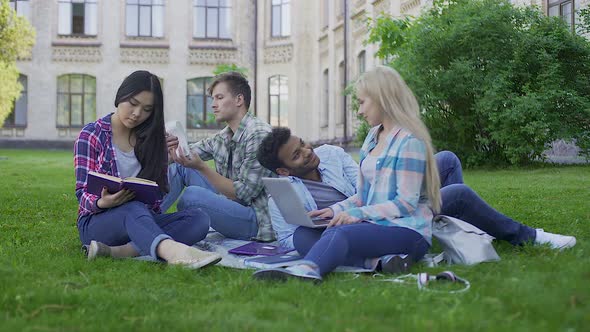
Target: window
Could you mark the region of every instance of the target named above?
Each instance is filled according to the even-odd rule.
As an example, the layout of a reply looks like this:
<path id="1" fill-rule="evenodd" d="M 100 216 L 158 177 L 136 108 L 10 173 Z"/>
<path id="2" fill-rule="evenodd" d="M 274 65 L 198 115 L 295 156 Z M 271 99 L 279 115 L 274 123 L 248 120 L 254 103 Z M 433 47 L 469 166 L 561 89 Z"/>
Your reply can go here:
<path id="1" fill-rule="evenodd" d="M 548 0 L 548 16 L 556 16 L 561 17 L 573 30 L 574 26 L 574 22 L 575 18 L 574 16 L 575 12 L 574 7 L 574 0 Z"/>
<path id="2" fill-rule="evenodd" d="M 97 0 L 58 0 L 59 12 L 58 35 L 84 35 L 93 36 L 97 35 Z"/>
<path id="3" fill-rule="evenodd" d="M 288 126 L 288 80 L 287 76 L 281 75 L 277 75 L 269 77 L 269 122 L 271 126 Z"/>
<path id="4" fill-rule="evenodd" d="M 28 106 L 27 89 L 27 76 L 23 75 L 19 75 L 18 81 L 22 86 L 21 93 L 19 97 L 15 102 L 13 108 L 11 112 L 4 122 L 3 127 L 25 127 L 27 123 L 27 110 Z"/>
<path id="5" fill-rule="evenodd" d="M 126 36 L 143 37 L 164 37 L 164 0 L 126 0 Z"/>
<path id="6" fill-rule="evenodd" d="M 212 102 L 212 98 L 208 95 L 207 91 L 212 80 L 212 77 L 201 77 L 188 80 L 187 83 L 187 128 L 193 129 L 214 128 L 219 128 L 220 126 L 216 121 L 211 106 Z"/>
<path id="7" fill-rule="evenodd" d="M 290 0 L 272 0 L 271 13 L 271 37 L 285 37 L 290 35 Z"/>
<path id="8" fill-rule="evenodd" d="M 323 89 L 322 94 L 323 104 L 320 121 L 320 127 L 324 128 L 328 126 L 329 116 L 329 73 L 328 69 L 325 69 L 323 73 Z"/>
<path id="9" fill-rule="evenodd" d="M 9 3 L 10 7 L 14 10 L 15 10 L 17 14 L 23 16 L 29 20 L 30 20 L 30 1 L 26 0 L 10 0 Z"/>
<path id="10" fill-rule="evenodd" d="M 365 72 L 366 68 L 366 61 L 365 56 L 366 52 L 364 50 L 359 53 L 357 58 L 358 72 L 359 75 Z"/>
<path id="11" fill-rule="evenodd" d="M 345 97 L 344 93 L 346 81 L 345 80 L 345 70 L 344 61 L 339 63 L 338 71 L 339 85 L 337 90 L 336 101 L 337 99 L 336 106 L 337 104 L 336 111 L 336 117 L 335 115 L 336 124 L 343 124 L 344 120 L 344 113 L 346 110 L 344 109 L 345 105 L 344 101 Z"/>
<path id="12" fill-rule="evenodd" d="M 57 98 L 57 127 L 80 127 L 87 123 L 96 120 L 96 80 L 93 76 L 82 74 L 67 74 L 58 77 Z"/>
<path id="13" fill-rule="evenodd" d="M 231 39 L 231 0 L 193 0 L 193 13 L 194 21 L 193 36 L 196 38 L 206 38 L 227 39 Z"/>

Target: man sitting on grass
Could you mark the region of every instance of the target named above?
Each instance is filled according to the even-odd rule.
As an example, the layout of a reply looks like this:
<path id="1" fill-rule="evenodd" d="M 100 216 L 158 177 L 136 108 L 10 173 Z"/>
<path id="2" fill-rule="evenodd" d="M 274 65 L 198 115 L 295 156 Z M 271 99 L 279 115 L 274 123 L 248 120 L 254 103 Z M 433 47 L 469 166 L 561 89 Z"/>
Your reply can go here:
<path id="1" fill-rule="evenodd" d="M 326 208 L 355 194 L 359 166 L 342 148 L 329 145 L 323 145 L 314 149 L 300 138 L 291 134 L 289 128 L 275 128 L 263 140 L 258 150 L 257 157 L 261 165 L 281 176 L 287 176 L 301 199 L 307 211 L 311 211 Z M 526 226 L 502 214 L 491 207 L 469 187 L 463 183 L 462 166 L 456 155 L 449 151 L 442 151 L 435 155 L 441 181 L 442 215 L 452 216 L 470 223 L 498 239 L 507 241 L 514 245 L 520 245 L 530 242 L 537 244 L 546 244 L 555 249 L 563 249 L 573 247 L 576 243 L 575 237 L 555 234 Z M 273 199 L 271 197 L 268 203 L 273 227 L 281 245 L 288 248 L 293 248 L 293 233 L 298 226 L 286 223 Z"/>

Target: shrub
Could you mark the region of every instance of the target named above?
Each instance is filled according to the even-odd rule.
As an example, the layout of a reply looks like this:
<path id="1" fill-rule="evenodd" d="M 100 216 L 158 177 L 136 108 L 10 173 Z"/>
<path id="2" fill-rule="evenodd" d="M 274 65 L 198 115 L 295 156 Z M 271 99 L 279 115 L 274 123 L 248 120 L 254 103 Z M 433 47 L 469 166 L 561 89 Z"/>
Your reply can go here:
<path id="1" fill-rule="evenodd" d="M 504 0 L 435 0 L 432 7 L 414 20 L 382 17 L 370 22 L 371 28 L 369 41 L 380 44 L 378 56 L 392 59 L 390 65 L 399 71 L 413 90 L 421 105 L 424 118 L 437 148 L 454 150 L 468 164 L 523 164 L 542 157 L 543 152 L 555 139 L 575 140 L 583 153 L 588 155 L 590 151 L 590 46 L 587 40 L 571 32 L 570 28 L 558 18 L 547 17 L 536 7 L 516 7 Z"/>

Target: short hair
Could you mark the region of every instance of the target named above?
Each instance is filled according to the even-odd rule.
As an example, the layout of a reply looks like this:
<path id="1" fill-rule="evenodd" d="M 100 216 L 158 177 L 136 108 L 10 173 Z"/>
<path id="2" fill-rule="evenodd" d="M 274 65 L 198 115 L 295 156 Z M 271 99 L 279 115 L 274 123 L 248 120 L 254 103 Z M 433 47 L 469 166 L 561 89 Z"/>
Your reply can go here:
<path id="1" fill-rule="evenodd" d="M 278 155 L 279 153 L 279 149 L 288 141 L 291 136 L 291 132 L 289 128 L 283 127 L 275 127 L 262 141 L 257 152 L 257 159 L 262 166 L 275 173 L 277 169 L 283 166 L 283 164 L 280 160 Z"/>
<path id="2" fill-rule="evenodd" d="M 244 98 L 246 109 L 249 109 L 250 104 L 251 100 L 251 89 L 249 85 L 248 81 L 245 76 L 238 72 L 230 71 L 215 76 L 208 90 L 209 95 L 212 95 L 213 90 L 217 84 L 222 83 L 227 83 L 229 89 L 233 96 L 241 94 Z"/>

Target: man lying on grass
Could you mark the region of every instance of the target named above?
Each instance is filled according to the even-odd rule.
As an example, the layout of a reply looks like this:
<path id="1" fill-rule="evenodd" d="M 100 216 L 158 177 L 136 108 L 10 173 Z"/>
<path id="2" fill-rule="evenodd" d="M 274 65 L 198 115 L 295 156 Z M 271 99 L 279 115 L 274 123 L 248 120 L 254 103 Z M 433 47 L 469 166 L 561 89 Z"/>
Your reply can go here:
<path id="1" fill-rule="evenodd" d="M 281 176 L 288 176 L 308 211 L 324 209 L 355 194 L 359 167 L 357 163 L 340 147 L 323 145 L 314 149 L 297 136 L 291 135 L 289 128 L 276 128 L 263 140 L 258 152 L 258 160 L 265 167 Z M 549 233 L 539 229 L 533 229 L 506 216 L 491 207 L 469 187 L 463 183 L 462 167 L 460 161 L 454 153 L 443 150 L 435 155 L 440 177 L 442 203 L 441 214 L 458 218 L 470 223 L 498 239 L 507 241 L 514 245 L 521 245 L 525 243 L 546 244 L 555 249 L 563 249 L 573 247 L 576 243 L 575 237 Z M 282 246 L 293 248 L 293 234 L 298 226 L 286 223 L 273 199 L 269 198 L 269 206 L 273 227 Z"/>

